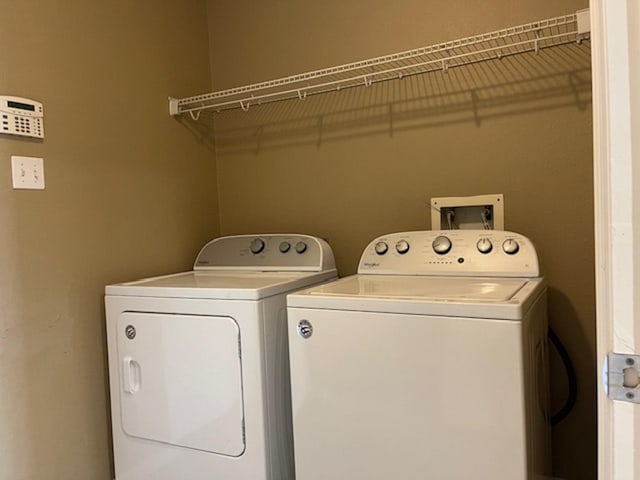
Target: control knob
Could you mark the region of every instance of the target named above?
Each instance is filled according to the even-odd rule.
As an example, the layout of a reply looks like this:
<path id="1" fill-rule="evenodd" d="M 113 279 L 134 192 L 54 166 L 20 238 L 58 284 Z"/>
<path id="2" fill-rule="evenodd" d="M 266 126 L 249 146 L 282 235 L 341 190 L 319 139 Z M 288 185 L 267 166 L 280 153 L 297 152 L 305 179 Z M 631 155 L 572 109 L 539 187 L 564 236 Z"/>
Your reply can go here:
<path id="1" fill-rule="evenodd" d="M 305 242 L 301 241 L 300 241 L 296 243 L 295 248 L 296 252 L 299 254 L 300 254 L 304 253 L 307 249 L 307 245 Z"/>
<path id="2" fill-rule="evenodd" d="M 257 238 L 252 241 L 250 245 L 250 249 L 253 254 L 257 254 L 261 253 L 264 249 L 265 247 L 265 243 L 262 239 L 258 238 Z"/>
<path id="3" fill-rule="evenodd" d="M 443 255 L 449 252 L 452 247 L 452 243 L 450 239 L 443 235 L 439 235 L 441 236 L 436 237 L 432 243 L 433 250 L 439 255 Z"/>
<path id="4" fill-rule="evenodd" d="M 409 251 L 410 247 L 409 243 L 405 240 L 401 240 L 397 242 L 395 247 L 397 252 L 402 255 L 407 253 Z"/>
<path id="5" fill-rule="evenodd" d="M 388 246 L 386 242 L 382 241 L 375 243 L 375 251 L 378 255 L 382 255 L 386 254 L 388 250 Z"/>
<path id="6" fill-rule="evenodd" d="M 493 248 L 493 246 L 491 240 L 487 238 L 481 238 L 477 243 L 477 248 L 479 252 L 483 254 L 487 254 L 491 252 Z"/>
<path id="7" fill-rule="evenodd" d="M 514 239 L 508 239 L 506 240 L 505 240 L 502 246 L 504 252 L 509 255 L 513 255 L 517 253 L 519 250 L 519 246 L 518 242 Z"/>
<path id="8" fill-rule="evenodd" d="M 281 253 L 287 253 L 291 248 L 291 244 L 287 241 L 282 241 L 279 246 L 279 249 Z"/>

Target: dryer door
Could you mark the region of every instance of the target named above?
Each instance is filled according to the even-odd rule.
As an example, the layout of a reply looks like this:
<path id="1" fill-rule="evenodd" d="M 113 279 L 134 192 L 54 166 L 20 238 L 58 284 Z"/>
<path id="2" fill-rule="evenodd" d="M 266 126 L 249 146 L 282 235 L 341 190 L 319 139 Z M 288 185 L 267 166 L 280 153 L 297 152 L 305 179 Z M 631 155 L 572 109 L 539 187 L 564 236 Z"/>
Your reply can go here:
<path id="1" fill-rule="evenodd" d="M 119 365 L 122 428 L 127 435 L 144 439 L 231 456 L 239 456 L 245 451 L 239 327 L 231 317 L 127 312 L 120 314 L 117 325 L 117 342 Z"/>

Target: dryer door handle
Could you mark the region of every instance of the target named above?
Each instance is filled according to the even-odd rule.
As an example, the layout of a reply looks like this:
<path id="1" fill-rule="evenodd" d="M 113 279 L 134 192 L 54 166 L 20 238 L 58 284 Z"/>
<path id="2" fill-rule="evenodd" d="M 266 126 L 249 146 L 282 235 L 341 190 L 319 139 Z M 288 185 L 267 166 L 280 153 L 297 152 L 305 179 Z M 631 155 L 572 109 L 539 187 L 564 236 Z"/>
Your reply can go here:
<path id="1" fill-rule="evenodd" d="M 123 360 L 123 389 L 125 393 L 133 394 L 139 391 L 141 386 L 141 368 L 139 363 L 127 356 Z"/>

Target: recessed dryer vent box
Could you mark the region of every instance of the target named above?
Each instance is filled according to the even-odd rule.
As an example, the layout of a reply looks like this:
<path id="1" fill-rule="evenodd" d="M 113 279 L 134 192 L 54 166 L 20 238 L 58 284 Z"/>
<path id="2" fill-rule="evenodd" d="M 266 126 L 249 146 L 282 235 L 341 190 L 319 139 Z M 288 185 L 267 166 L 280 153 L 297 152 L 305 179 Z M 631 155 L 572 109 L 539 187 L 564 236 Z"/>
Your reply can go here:
<path id="1" fill-rule="evenodd" d="M 462 229 L 487 229 L 504 230 L 504 198 L 502 194 L 485 195 L 462 197 L 440 197 L 431 199 L 431 225 L 433 230 Z"/>

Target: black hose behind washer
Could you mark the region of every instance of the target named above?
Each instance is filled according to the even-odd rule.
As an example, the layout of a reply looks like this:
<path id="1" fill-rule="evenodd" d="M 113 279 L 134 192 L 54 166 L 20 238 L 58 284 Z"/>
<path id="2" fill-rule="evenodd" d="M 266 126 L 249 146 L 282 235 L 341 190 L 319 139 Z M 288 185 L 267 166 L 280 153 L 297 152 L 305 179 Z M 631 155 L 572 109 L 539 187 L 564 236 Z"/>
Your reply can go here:
<path id="1" fill-rule="evenodd" d="M 558 424 L 566 418 L 574 407 L 577 399 L 577 379 L 574 367 L 566 349 L 551 327 L 549 327 L 548 336 L 551 342 L 560 356 L 567 375 L 568 385 L 568 394 L 566 402 L 560 410 L 551 417 L 551 425 L 554 426 Z"/>

